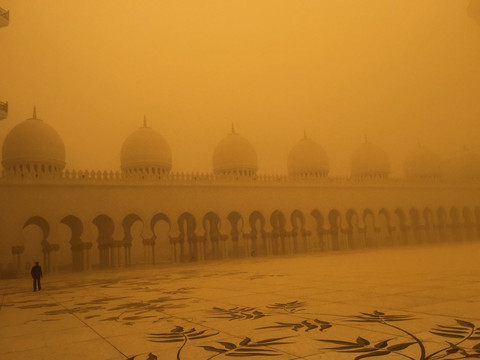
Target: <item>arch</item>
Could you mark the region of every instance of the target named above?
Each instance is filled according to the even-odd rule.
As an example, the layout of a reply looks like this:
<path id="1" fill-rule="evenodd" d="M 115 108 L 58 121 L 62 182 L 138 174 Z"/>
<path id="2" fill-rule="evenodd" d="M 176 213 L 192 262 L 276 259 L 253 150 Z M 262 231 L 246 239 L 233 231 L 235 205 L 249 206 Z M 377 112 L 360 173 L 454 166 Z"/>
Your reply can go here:
<path id="1" fill-rule="evenodd" d="M 328 219 L 330 227 L 331 247 L 332 250 L 339 250 L 340 248 L 340 242 L 341 220 L 341 216 L 338 210 L 334 209 L 331 209 L 328 215 Z"/>
<path id="2" fill-rule="evenodd" d="M 240 256 L 241 251 L 245 253 L 248 249 L 240 249 L 239 241 L 243 228 L 243 218 L 240 213 L 236 211 L 232 211 L 227 215 L 227 219 L 230 223 L 231 229 L 230 233 L 230 237 L 233 243 L 233 256 L 236 257 Z"/>
<path id="3" fill-rule="evenodd" d="M 435 242 L 437 239 L 435 228 L 434 218 L 434 214 L 431 208 L 427 207 L 423 210 L 423 212 L 424 224 L 426 241 L 429 242 Z"/>
<path id="4" fill-rule="evenodd" d="M 134 213 L 131 213 L 124 217 L 124 218 L 122 222 L 122 226 L 124 231 L 124 237 L 123 241 L 127 244 L 131 244 L 131 243 L 133 239 L 132 232 L 132 228 L 133 224 L 139 221 L 143 226 L 143 221 L 140 216 Z"/>
<path id="5" fill-rule="evenodd" d="M 472 212 L 470 208 L 466 206 L 462 209 L 463 226 L 466 240 L 473 240 L 475 237 L 475 230 L 474 217 Z"/>
<path id="6" fill-rule="evenodd" d="M 347 227 L 346 231 L 347 233 L 347 245 L 349 249 L 353 249 L 361 247 L 362 243 L 360 239 L 359 223 L 358 225 L 359 218 L 357 212 L 353 209 L 348 209 L 345 216 L 345 219 Z"/>
<path id="7" fill-rule="evenodd" d="M 203 226 L 205 233 L 205 242 L 204 240 L 205 247 L 204 251 L 199 251 L 202 253 L 201 256 L 206 259 L 219 259 L 224 257 L 224 247 L 220 244 L 222 237 L 220 231 L 221 222 L 219 217 L 216 213 L 209 211 L 203 218 Z"/>
<path id="8" fill-rule="evenodd" d="M 50 227 L 48 221 L 43 218 L 44 217 L 38 216 L 34 216 L 32 217 L 31 217 L 24 223 L 23 228 L 24 230 L 27 226 L 31 225 L 35 225 L 39 227 L 41 229 L 43 237 L 42 238 L 42 244 L 47 241 L 47 239 L 50 233 Z"/>
<path id="9" fill-rule="evenodd" d="M 451 221 L 451 228 L 452 240 L 455 241 L 462 241 L 463 239 L 462 226 L 459 212 L 457 208 L 456 207 L 452 207 L 449 212 L 450 217 Z"/>
<path id="10" fill-rule="evenodd" d="M 366 248 L 367 247 L 377 247 L 378 245 L 376 237 L 375 216 L 373 211 L 368 208 L 363 211 L 363 212 L 362 216 L 364 225 L 365 243 Z"/>
<path id="11" fill-rule="evenodd" d="M 232 239 L 237 240 L 238 240 L 240 234 L 243 227 L 243 218 L 239 212 L 235 211 L 231 211 L 227 216 L 227 220 L 230 222 L 231 226 L 231 235 Z"/>
<path id="12" fill-rule="evenodd" d="M 180 261 L 193 261 L 197 260 L 197 249 L 196 247 L 197 237 L 195 233 L 196 229 L 196 220 L 193 214 L 187 212 L 183 212 L 179 217 L 177 221 L 179 231 L 179 235 L 178 239 L 180 246 Z"/>
<path id="13" fill-rule="evenodd" d="M 39 260 L 40 253 L 43 253 L 43 267 L 46 272 L 50 271 L 50 250 L 59 250 L 56 248 L 51 246 L 47 240 L 50 234 L 50 226 L 47 220 L 41 216 L 32 216 L 26 220 L 22 228 L 24 233 L 25 242 L 23 248 L 23 255 L 25 262 L 25 271 L 29 271 L 34 262 Z M 30 229 L 34 231 L 29 231 Z"/>
<path id="14" fill-rule="evenodd" d="M 318 240 L 318 244 L 314 245 L 317 248 L 321 251 L 323 251 L 327 250 L 328 246 L 325 236 L 326 232 L 324 228 L 324 217 L 323 215 L 318 209 L 314 209 L 310 214 L 310 216 L 314 218 L 315 224 L 315 232 Z"/>
<path id="15" fill-rule="evenodd" d="M 122 241 L 117 244 L 118 251 L 123 250 L 123 259 L 121 259 L 119 254 L 119 265 L 122 261 L 126 266 L 130 266 L 132 262 L 131 258 L 132 252 L 132 247 L 134 247 L 133 253 L 135 259 L 136 250 L 142 247 L 139 240 L 133 243 L 133 238 L 142 238 L 141 234 L 143 231 L 144 223 L 140 216 L 134 213 L 129 213 L 131 214 L 126 215 L 122 221 L 122 226 L 124 234 Z M 137 228 L 137 223 L 140 228 Z M 131 233 L 134 232 L 136 236 Z"/>
<path id="16" fill-rule="evenodd" d="M 270 217 L 270 223 L 272 227 L 272 251 L 274 255 L 279 254 L 283 254 L 288 253 L 288 247 L 286 243 L 286 233 L 287 233 L 285 229 L 286 221 L 284 214 L 278 210 L 275 210 Z"/>
<path id="17" fill-rule="evenodd" d="M 156 263 L 158 257 L 162 261 L 171 262 L 174 258 L 174 248 L 172 239 L 170 235 L 172 225 L 169 217 L 163 213 L 155 213 L 151 219 L 149 227 L 152 235 L 151 239 L 143 239 L 144 247 L 152 253 L 143 261 L 147 262 Z M 158 249 L 158 254 L 156 254 L 156 249 Z"/>
<path id="18" fill-rule="evenodd" d="M 419 244 L 422 243 L 422 233 L 423 227 L 421 224 L 420 216 L 419 212 L 416 208 L 412 208 L 409 210 L 409 214 L 411 221 L 411 227 L 413 235 L 413 239 L 415 243 Z"/>
<path id="19" fill-rule="evenodd" d="M 265 218 L 259 211 L 255 211 L 250 214 L 249 219 L 250 230 L 251 248 L 251 256 L 260 255 L 267 255 L 268 251 L 267 246 L 265 227 Z"/>
<path id="20" fill-rule="evenodd" d="M 386 208 L 382 208 L 378 213 L 378 222 L 379 234 L 380 238 L 379 241 L 381 245 L 392 246 L 393 244 L 392 228 L 390 214 Z"/>
<path id="21" fill-rule="evenodd" d="M 291 233 L 293 242 L 292 243 L 292 251 L 295 253 L 299 253 L 302 247 L 305 252 L 310 251 L 310 247 L 308 243 L 308 237 L 311 233 L 305 229 L 305 216 L 300 210 L 296 209 L 291 213 L 290 220 L 292 228 L 292 232 Z"/>
<path id="22" fill-rule="evenodd" d="M 399 237 L 399 244 L 402 245 L 407 245 L 408 243 L 408 227 L 406 219 L 406 216 L 402 208 L 397 208 L 394 212 L 396 216 L 397 220 L 397 229 Z"/>
<path id="23" fill-rule="evenodd" d="M 99 252 L 99 264 L 101 268 L 107 268 L 113 265 L 113 254 L 114 242 L 113 235 L 115 227 L 113 220 L 107 214 L 102 214 L 95 217 L 92 222 L 97 228 L 98 232 L 97 241 Z"/>
<path id="24" fill-rule="evenodd" d="M 447 231 L 448 225 L 447 218 L 447 214 L 444 208 L 440 206 L 437 210 L 438 228 L 438 232 L 440 241 L 447 241 L 448 239 L 448 235 Z"/>
<path id="25" fill-rule="evenodd" d="M 61 223 L 69 227 L 71 234 L 70 240 L 72 259 L 72 266 L 74 271 L 81 271 L 89 267 L 89 261 L 87 261 L 85 252 L 89 247 L 82 241 L 83 227 L 83 222 L 77 217 L 73 215 L 68 215 L 61 219 L 60 223 Z"/>

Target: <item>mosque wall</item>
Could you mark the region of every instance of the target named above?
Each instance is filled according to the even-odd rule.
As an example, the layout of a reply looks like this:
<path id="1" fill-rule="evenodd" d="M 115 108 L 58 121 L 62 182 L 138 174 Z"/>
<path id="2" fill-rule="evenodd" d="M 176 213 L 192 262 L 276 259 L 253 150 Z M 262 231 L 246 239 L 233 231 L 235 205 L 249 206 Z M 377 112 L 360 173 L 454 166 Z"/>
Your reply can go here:
<path id="1" fill-rule="evenodd" d="M 23 272 L 35 260 L 42 261 L 50 271 L 69 269 L 86 270 L 93 267 L 122 266 L 141 263 L 196 261 L 245 256 L 261 256 L 301 252 L 397 245 L 423 242 L 478 238 L 480 223 L 480 189 L 476 184 L 422 183 L 415 184 L 390 181 L 371 183 L 303 183 L 267 182 L 260 184 L 253 182 L 224 182 L 197 184 L 193 181 L 163 183 L 141 182 L 102 184 L 82 184 L 63 180 L 46 183 L 5 183 L 0 185 L 1 209 L 1 241 L 0 262 L 4 270 L 10 267 Z"/>
<path id="2" fill-rule="evenodd" d="M 415 244 L 427 242 L 470 240 L 480 237 L 480 155 L 465 150 L 442 170 L 440 158 L 419 144 L 406 159 L 405 179 L 389 179 L 390 165 L 387 154 L 378 146 L 366 141 L 352 154 L 350 176 L 342 178 L 329 177 L 329 162 L 327 154 L 318 143 L 304 135 L 290 151 L 287 162 L 288 173 L 283 175 L 258 175 L 257 153 L 251 143 L 234 129 L 216 145 L 212 157 L 213 173 L 172 173 L 172 154 L 167 141 L 146 122 L 126 138 L 120 152 L 120 171 L 82 171 L 66 169 L 66 148 L 61 138 L 50 125 L 38 118 L 34 107 L 32 117 L 18 124 L 7 134 L 2 147 L 2 173 L 0 177 L 0 273 L 16 275 L 28 270 L 33 261 L 41 261 L 46 271 L 71 270 L 81 271 L 91 269 L 168 262 L 203 261 L 240 257 L 280 255 L 316 251 L 329 251 Z"/>

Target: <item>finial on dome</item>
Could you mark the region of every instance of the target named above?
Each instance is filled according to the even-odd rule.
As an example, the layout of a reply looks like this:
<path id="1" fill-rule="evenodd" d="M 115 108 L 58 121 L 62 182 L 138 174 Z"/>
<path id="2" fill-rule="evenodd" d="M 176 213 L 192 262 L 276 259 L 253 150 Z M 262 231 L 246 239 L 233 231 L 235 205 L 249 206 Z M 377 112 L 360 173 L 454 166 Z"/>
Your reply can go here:
<path id="1" fill-rule="evenodd" d="M 232 134 L 233 134 L 237 133 L 235 131 L 234 123 L 232 121 Z"/>
<path id="2" fill-rule="evenodd" d="M 33 111 L 33 119 L 37 119 L 36 111 L 36 107 L 34 104 Z"/>
<path id="3" fill-rule="evenodd" d="M 364 135 L 365 137 L 365 143 L 368 143 L 368 139 L 366 134 Z"/>
<path id="4" fill-rule="evenodd" d="M 144 116 L 143 127 L 147 127 L 147 122 L 145 114 Z"/>

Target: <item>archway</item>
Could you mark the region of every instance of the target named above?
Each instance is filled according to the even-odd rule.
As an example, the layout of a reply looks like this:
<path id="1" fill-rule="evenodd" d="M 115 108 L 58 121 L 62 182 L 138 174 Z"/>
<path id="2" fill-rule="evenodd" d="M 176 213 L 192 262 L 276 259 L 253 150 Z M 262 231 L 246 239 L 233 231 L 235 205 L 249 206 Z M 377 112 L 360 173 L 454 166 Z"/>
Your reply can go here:
<path id="1" fill-rule="evenodd" d="M 282 212 L 276 210 L 271 214 L 270 219 L 270 223 L 272 227 L 272 253 L 275 255 L 281 254 L 285 254 L 289 252 L 289 248 L 287 242 L 287 238 L 286 240 L 287 233 L 285 229 L 286 222 L 285 217 Z"/>
<path id="2" fill-rule="evenodd" d="M 437 241 L 436 228 L 434 222 L 434 216 L 433 211 L 429 208 L 428 207 L 424 209 L 423 214 L 425 225 L 425 231 L 426 241 L 429 242 L 433 242 Z"/>
<path id="3" fill-rule="evenodd" d="M 364 246 L 364 242 L 362 240 L 360 236 L 358 215 L 356 211 L 352 209 L 348 209 L 346 213 L 347 235 L 347 247 L 350 249 L 360 248 Z"/>
<path id="4" fill-rule="evenodd" d="M 266 235 L 264 228 L 265 228 L 265 219 L 263 215 L 258 211 L 254 211 L 249 217 L 250 232 L 251 246 L 251 256 L 263 256 L 268 254 Z"/>
<path id="5" fill-rule="evenodd" d="M 177 223 L 178 227 L 180 233 L 178 238 L 178 242 L 180 246 L 179 259 L 181 261 L 198 261 L 197 236 L 195 233 L 196 229 L 196 219 L 191 213 L 185 212 L 179 216 Z"/>
<path id="6" fill-rule="evenodd" d="M 144 239 L 145 249 L 146 253 L 150 247 L 151 248 L 152 258 L 152 262 L 157 262 L 157 260 L 161 262 L 170 262 L 175 261 L 174 251 L 175 249 L 174 243 L 170 237 L 171 225 L 169 217 L 163 213 L 156 213 L 152 218 L 150 222 L 150 230 L 153 235 L 152 239 Z"/>
<path id="7" fill-rule="evenodd" d="M 363 215 L 363 220 L 365 228 L 364 227 L 365 237 L 365 246 L 369 248 L 376 247 L 378 247 L 376 236 L 375 219 L 374 214 L 372 210 L 368 208 L 364 210 Z"/>
<path id="8" fill-rule="evenodd" d="M 292 246 L 292 250 L 294 253 L 298 253 L 302 251 L 305 252 L 311 251 L 311 244 L 309 243 L 309 239 L 311 232 L 305 229 L 305 218 L 303 213 L 299 210 L 296 210 L 291 213 L 290 219 L 292 227 L 292 232 L 291 234 L 293 242 Z"/>
<path id="9" fill-rule="evenodd" d="M 402 245 L 407 245 L 408 243 L 408 227 L 406 223 L 406 217 L 404 212 L 403 209 L 398 208 L 395 210 L 395 214 L 397 219 L 397 230 L 399 237 L 399 244 Z"/>
<path id="10" fill-rule="evenodd" d="M 249 254 L 250 250 L 248 246 L 244 243 L 240 244 L 240 239 L 242 234 L 243 226 L 243 219 L 239 212 L 233 211 L 227 216 L 227 220 L 229 221 L 231 226 L 230 237 L 232 239 L 233 247 L 233 257 L 239 257 L 240 253 L 245 254 Z"/>
<path id="11" fill-rule="evenodd" d="M 323 251 L 328 250 L 329 246 L 327 245 L 329 245 L 325 236 L 326 230 L 325 232 L 324 225 L 324 219 L 323 215 L 319 210 L 315 209 L 310 214 L 313 218 L 315 222 L 315 233 L 318 240 L 318 243 L 314 245 L 318 250 Z"/>
<path id="12" fill-rule="evenodd" d="M 474 218 L 472 212 L 470 208 L 465 206 L 463 209 L 462 214 L 464 227 L 463 225 L 466 240 L 473 240 L 475 237 L 475 229 Z"/>
<path id="13" fill-rule="evenodd" d="M 437 209 L 438 228 L 439 240 L 442 241 L 447 241 L 449 237 L 448 231 L 447 216 L 446 212 L 444 208 L 441 207 Z"/>
<path id="14" fill-rule="evenodd" d="M 450 210 L 451 227 L 452 239 L 454 241 L 462 241 L 463 239 L 462 226 L 458 209 L 454 207 L 453 206 Z"/>
<path id="15" fill-rule="evenodd" d="M 387 209 L 383 208 L 379 211 L 378 215 L 379 237 L 380 237 L 379 241 L 381 245 L 391 246 L 393 245 L 392 228 L 390 221 L 390 215 Z"/>
<path id="16" fill-rule="evenodd" d="M 420 222 L 420 215 L 417 209 L 415 208 L 411 208 L 409 212 L 410 217 L 411 221 L 411 227 L 413 235 L 413 239 L 416 244 L 418 244 L 422 243 L 422 232 L 423 228 Z"/>
<path id="17" fill-rule="evenodd" d="M 92 247 L 92 243 L 86 243 L 81 239 L 84 229 L 83 224 L 81 220 L 77 217 L 73 215 L 68 215 L 63 218 L 60 222 L 69 228 L 71 233 L 70 236 L 70 245 L 72 260 L 72 269 L 75 271 L 80 271 L 91 268 L 90 267 L 89 249 Z"/>
<path id="18" fill-rule="evenodd" d="M 220 218 L 216 213 L 212 212 L 208 212 L 203 219 L 203 225 L 205 233 L 205 243 L 205 250 L 203 253 L 204 259 L 220 259 L 225 257 L 225 252 L 224 241 L 225 239 L 221 236 L 220 229 Z"/>
<path id="19" fill-rule="evenodd" d="M 339 250 L 340 248 L 340 240 L 341 222 L 341 218 L 340 213 L 336 210 L 334 209 L 329 212 L 328 218 L 330 227 L 331 247 L 332 250 Z"/>
<path id="20" fill-rule="evenodd" d="M 56 249 L 52 249 L 47 239 L 50 233 L 50 226 L 47 220 L 40 216 L 32 216 L 24 224 L 22 233 L 24 240 L 23 246 L 21 250 L 19 249 L 17 256 L 17 269 L 22 272 L 30 272 L 31 267 L 38 261 L 40 262 L 43 256 L 43 268 L 45 272 L 50 271 L 50 251 Z"/>
<path id="21" fill-rule="evenodd" d="M 115 262 L 115 257 L 113 253 L 114 245 L 113 232 L 114 234 L 114 222 L 108 215 L 102 214 L 94 218 L 92 222 L 97 228 L 98 232 L 97 241 L 99 252 L 99 264 L 100 268 L 107 268 L 113 266 Z"/>
<path id="22" fill-rule="evenodd" d="M 144 246 L 145 246 L 142 234 L 144 227 L 144 223 L 140 216 L 134 213 L 130 213 L 122 220 L 122 225 L 124 232 L 124 237 L 121 243 L 116 244 L 119 252 L 123 252 L 123 256 L 120 254 L 119 260 L 119 264 L 124 264 L 129 267 L 132 263 L 137 264 L 142 262 L 142 251 L 143 253 L 143 263 L 150 263 L 145 257 Z M 155 263 L 154 251 L 153 251 L 151 263 Z"/>

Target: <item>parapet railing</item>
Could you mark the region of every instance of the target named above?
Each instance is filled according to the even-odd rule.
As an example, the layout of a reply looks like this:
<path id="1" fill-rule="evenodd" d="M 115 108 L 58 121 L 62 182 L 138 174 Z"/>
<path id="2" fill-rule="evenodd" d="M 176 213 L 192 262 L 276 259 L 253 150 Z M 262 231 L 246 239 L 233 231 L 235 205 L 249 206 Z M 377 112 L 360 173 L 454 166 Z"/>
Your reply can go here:
<path id="1" fill-rule="evenodd" d="M 358 178 L 345 176 L 309 178 L 291 178 L 287 175 L 281 174 L 262 174 L 251 177 L 243 176 L 226 175 L 218 176 L 212 173 L 188 172 L 173 172 L 168 175 L 148 174 L 130 176 L 118 171 L 83 170 L 67 169 L 60 172 L 45 172 L 41 173 L 30 171 L 6 171 L 0 172 L 0 184 L 50 184 L 54 185 L 83 184 L 128 185 L 229 185 L 261 186 L 265 185 L 280 186 L 356 186 L 372 186 L 376 187 L 389 186 L 424 186 L 447 185 L 466 185 L 480 187 L 480 179 L 442 178 L 422 178 L 418 179 L 386 177 L 364 177 Z"/>

